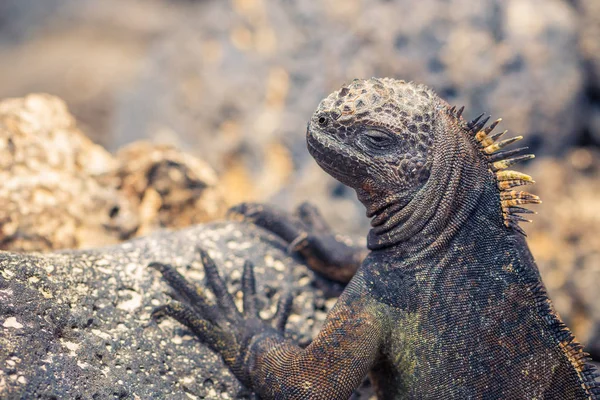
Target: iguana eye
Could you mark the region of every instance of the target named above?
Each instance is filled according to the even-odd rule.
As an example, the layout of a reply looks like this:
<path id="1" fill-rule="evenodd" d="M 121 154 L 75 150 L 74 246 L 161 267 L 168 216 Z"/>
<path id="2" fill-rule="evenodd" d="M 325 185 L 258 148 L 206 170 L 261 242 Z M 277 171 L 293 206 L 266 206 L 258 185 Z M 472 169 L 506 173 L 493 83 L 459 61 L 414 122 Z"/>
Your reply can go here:
<path id="1" fill-rule="evenodd" d="M 393 138 L 388 134 L 379 130 L 371 129 L 363 132 L 364 140 L 368 146 L 377 149 L 384 149 L 390 146 L 393 142 Z"/>

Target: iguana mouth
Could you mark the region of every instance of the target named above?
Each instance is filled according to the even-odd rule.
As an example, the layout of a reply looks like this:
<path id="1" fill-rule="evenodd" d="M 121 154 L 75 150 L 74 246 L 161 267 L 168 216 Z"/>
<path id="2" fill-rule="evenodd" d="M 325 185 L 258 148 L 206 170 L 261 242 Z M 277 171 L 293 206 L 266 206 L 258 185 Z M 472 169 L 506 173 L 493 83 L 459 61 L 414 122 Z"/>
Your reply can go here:
<path id="1" fill-rule="evenodd" d="M 309 125 L 307 132 L 307 147 L 309 152 L 316 162 L 326 172 L 343 183 L 348 185 L 352 182 L 356 183 L 357 174 L 350 173 L 347 171 L 357 171 L 361 168 L 358 162 L 354 161 L 343 143 L 318 130 Z"/>
<path id="2" fill-rule="evenodd" d="M 307 137 L 307 144 L 308 150 L 311 155 L 318 165 L 322 168 L 328 173 L 332 175 L 337 176 L 337 170 L 326 160 L 329 160 L 322 148 L 322 144 L 319 140 L 315 138 L 315 133 L 309 130 Z"/>

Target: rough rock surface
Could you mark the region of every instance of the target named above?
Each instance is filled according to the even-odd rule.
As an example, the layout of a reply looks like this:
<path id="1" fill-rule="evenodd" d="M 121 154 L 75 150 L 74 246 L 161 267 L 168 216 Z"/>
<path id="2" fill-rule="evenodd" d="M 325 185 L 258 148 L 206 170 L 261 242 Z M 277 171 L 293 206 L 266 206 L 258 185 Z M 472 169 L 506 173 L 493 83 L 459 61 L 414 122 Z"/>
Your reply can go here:
<path id="1" fill-rule="evenodd" d="M 116 189 L 103 184 L 95 178 L 109 171 L 115 165 L 112 156 L 100 146 L 94 144 L 77 129 L 74 118 L 69 114 L 63 100 L 47 95 L 30 95 L 24 98 L 3 100 L 0 104 L 0 210 L 0 245 L 2 249 L 26 250 L 78 247 L 86 243 L 102 244 L 119 241 L 121 236 L 134 229 L 137 223 L 133 210 L 118 195 Z M 111 218 L 109 210 L 115 208 L 122 209 L 121 218 Z"/>
<path id="2" fill-rule="evenodd" d="M 4 252 L 0 253 L 0 396 L 4 399 L 38 398 L 51 399 L 102 399 L 117 398 L 140 399 L 158 398 L 179 399 L 227 399 L 248 397 L 217 355 L 198 343 L 188 330 L 168 318 L 158 324 L 149 318 L 153 308 L 168 301 L 170 290 L 156 271 L 145 267 L 150 261 L 172 262 L 186 276 L 200 283 L 204 274 L 195 251 L 196 245 L 207 249 L 220 268 L 232 293 L 241 301 L 240 280 L 243 261 L 248 258 L 255 262 L 259 297 L 263 306 L 263 318 L 272 315 L 281 290 L 294 290 L 298 293 L 288 325 L 288 333 L 305 345 L 316 332 L 336 299 L 326 300 L 322 291 L 314 287 L 321 280 L 286 253 L 284 244 L 277 238 L 253 226 L 231 222 L 220 222 L 171 233 L 163 232 L 115 246 L 92 250 L 23 255 Z"/>
<path id="3" fill-rule="evenodd" d="M 205 163 L 170 147 L 139 142 L 130 145 L 114 157 L 101 147 L 91 142 L 77 127 L 63 100 L 47 95 L 30 95 L 24 98 L 10 99 L 0 102 L 0 218 L 0 249 L 17 251 L 37 251 L 54 249 L 91 247 L 114 243 L 164 227 L 180 227 L 215 219 L 223 214 L 226 208 L 214 171 Z"/>
<path id="4" fill-rule="evenodd" d="M 171 146 L 153 144 L 146 142 L 135 142 L 118 151 L 116 157 L 118 166 L 108 174 L 107 180 L 115 182 L 120 192 L 138 212 L 140 224 L 136 232 L 137 237 L 162 227 L 178 228 L 213 220 L 224 215 L 226 204 L 216 173 L 203 161 Z"/>

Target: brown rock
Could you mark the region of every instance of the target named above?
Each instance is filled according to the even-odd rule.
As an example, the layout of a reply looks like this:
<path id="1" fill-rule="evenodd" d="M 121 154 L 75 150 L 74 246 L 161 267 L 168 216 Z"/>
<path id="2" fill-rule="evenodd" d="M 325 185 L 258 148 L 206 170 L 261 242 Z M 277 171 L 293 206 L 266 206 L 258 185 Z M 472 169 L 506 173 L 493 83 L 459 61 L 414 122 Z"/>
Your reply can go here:
<path id="1" fill-rule="evenodd" d="M 110 174 L 116 178 L 120 191 L 138 211 L 140 223 L 136 235 L 144 235 L 155 229 L 165 227 L 178 228 L 209 221 L 225 215 L 226 207 L 216 174 L 207 164 L 197 158 L 166 145 L 156 145 L 146 142 L 136 142 L 119 151 L 116 156 L 118 167 Z"/>
<path id="2" fill-rule="evenodd" d="M 74 120 L 61 100 L 48 95 L 30 95 L 24 98 L 6 100 L 0 103 L 0 179 L 3 183 L 0 188 L 0 247 L 5 250 L 28 251 L 92 246 L 118 242 L 138 225 L 135 212 L 114 188 L 100 183 L 98 177 L 114 168 L 115 162 L 109 153 L 86 138 L 77 128 Z M 111 218 L 110 210 L 116 207 L 122 209 L 121 218 Z"/>
<path id="3" fill-rule="evenodd" d="M 226 208 L 214 171 L 203 162 L 168 146 L 154 146 L 147 143 L 134 143 L 122 151 L 115 158 L 101 147 L 91 142 L 77 127 L 64 102 L 50 95 L 31 95 L 21 99 L 11 99 L 0 102 L 0 179 L 3 183 L 0 187 L 0 249 L 17 251 L 41 251 L 55 249 L 95 247 L 118 242 L 137 235 L 144 235 L 157 228 L 181 227 L 222 216 Z"/>

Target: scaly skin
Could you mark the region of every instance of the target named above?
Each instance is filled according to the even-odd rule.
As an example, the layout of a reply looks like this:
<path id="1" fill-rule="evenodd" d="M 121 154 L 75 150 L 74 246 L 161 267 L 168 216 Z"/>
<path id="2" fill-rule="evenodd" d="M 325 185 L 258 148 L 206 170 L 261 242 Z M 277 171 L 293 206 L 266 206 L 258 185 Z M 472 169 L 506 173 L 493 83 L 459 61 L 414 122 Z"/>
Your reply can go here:
<path id="1" fill-rule="evenodd" d="M 516 152 L 496 153 L 500 146 L 482 122 L 465 123 L 458 112 L 425 86 L 389 79 L 373 79 L 353 82 L 323 100 L 309 122 L 307 137 L 309 151 L 324 170 L 355 190 L 373 224 L 367 240 L 370 251 L 360 266 L 361 252 L 338 241 L 309 209 L 299 218 L 288 216 L 266 206 L 244 205 L 235 210 L 282 236 L 318 271 L 342 282 L 350 280 L 315 340 L 304 350 L 280 334 L 290 305 L 280 307 L 278 330 L 256 318 L 251 285 L 244 285 L 245 306 L 251 315 L 243 317 L 234 307 L 213 267 L 207 267 L 208 281 L 218 300 L 219 314 L 202 299 L 188 299 L 196 310 L 178 304 L 161 308 L 158 313 L 170 315 L 192 328 L 198 336 L 220 354 L 239 379 L 264 399 L 347 399 L 369 371 L 380 399 L 559 399 L 598 399 L 600 389 L 594 382 L 594 374 L 581 349 L 553 309 L 518 223 L 519 204 L 540 202 L 536 196 L 509 190 L 513 186 L 530 183 L 531 178 L 505 168 L 513 162 L 505 159 Z M 165 272 L 166 278 L 179 289 L 188 283 Z M 243 275 L 252 282 L 252 268 L 248 265 Z"/>

